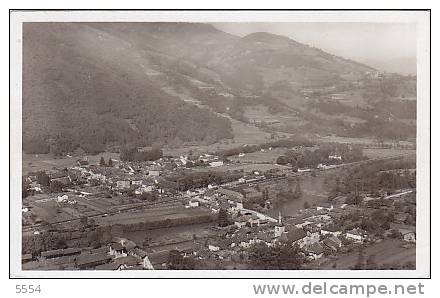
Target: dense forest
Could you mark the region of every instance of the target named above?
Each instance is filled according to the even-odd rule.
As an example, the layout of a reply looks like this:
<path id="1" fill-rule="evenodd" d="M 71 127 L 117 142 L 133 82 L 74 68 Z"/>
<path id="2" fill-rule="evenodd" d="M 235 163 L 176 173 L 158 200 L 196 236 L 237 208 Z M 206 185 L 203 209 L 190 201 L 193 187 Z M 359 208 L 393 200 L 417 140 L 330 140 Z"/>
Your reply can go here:
<path id="1" fill-rule="evenodd" d="M 333 177 L 331 182 L 329 181 L 332 185 L 332 192 L 334 196 L 338 194 L 348 194 L 360 191 L 377 194 L 379 190 L 384 190 L 390 193 L 400 189 L 415 188 L 416 186 L 416 177 L 415 166 L 415 161 L 401 159 L 401 160 L 382 161 L 381 163 L 375 163 L 354 167 L 342 175 Z"/>
<path id="2" fill-rule="evenodd" d="M 278 157 L 277 159 L 277 163 L 282 165 L 289 164 L 295 169 L 307 167 L 315 168 L 320 164 L 324 164 L 328 165 L 353 162 L 367 159 L 363 154 L 362 146 L 356 145 L 350 145 L 339 143 L 322 143 L 314 150 L 305 149 L 301 151 L 297 150 L 288 150 L 285 154 Z M 336 158 L 332 158 L 332 155 L 336 155 Z"/>
<path id="3" fill-rule="evenodd" d="M 24 25 L 23 71 L 23 147 L 26 153 L 45 153 L 50 150 L 57 154 L 62 154 L 80 147 L 87 152 L 96 153 L 105 150 L 106 146 L 133 144 L 140 146 L 151 145 L 158 142 L 166 143 L 195 142 L 193 141 L 212 143 L 219 139 L 233 137 L 229 121 L 205 109 L 198 108 L 162 91 L 158 85 L 143 73 L 142 63 L 148 63 L 139 52 L 117 39 L 109 38 L 101 41 L 102 35 L 87 27 L 77 28 L 68 23 L 54 27 L 45 23 L 40 24 Z"/>
<path id="4" fill-rule="evenodd" d="M 115 147 L 166 145 L 178 146 L 185 143 L 212 144 L 219 140 L 233 138 L 230 118 L 249 123 L 247 107 L 264 106 L 270 115 L 293 119 L 274 126 L 262 122 L 255 125 L 267 132 L 281 132 L 307 134 L 333 134 L 350 137 L 374 137 L 384 139 L 407 140 L 415 137 L 416 100 L 416 78 L 410 76 L 390 75 L 381 78 L 365 75 L 374 72 L 372 68 L 297 42 L 286 37 L 265 33 L 253 33 L 243 38 L 220 31 L 210 24 L 170 23 L 29 23 L 23 25 L 23 150 L 28 153 L 44 153 L 65 154 L 79 148 L 93 154 Z M 346 105 L 339 102 L 323 102 L 320 97 L 330 97 L 336 91 L 351 95 L 360 94 L 362 105 Z M 315 90 L 307 101 L 301 92 L 305 87 Z M 343 117 L 357 118 L 359 123 L 345 123 Z"/>

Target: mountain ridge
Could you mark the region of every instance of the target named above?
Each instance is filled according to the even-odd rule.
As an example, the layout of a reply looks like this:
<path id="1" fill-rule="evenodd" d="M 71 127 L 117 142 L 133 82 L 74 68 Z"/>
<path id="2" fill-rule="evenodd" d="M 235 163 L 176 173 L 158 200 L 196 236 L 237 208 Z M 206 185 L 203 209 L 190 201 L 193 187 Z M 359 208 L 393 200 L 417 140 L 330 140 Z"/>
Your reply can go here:
<path id="1" fill-rule="evenodd" d="M 292 113 L 297 116 L 299 110 L 278 99 L 279 90 L 285 90 L 287 96 L 297 98 L 304 88 L 311 86 L 325 86 L 350 84 L 358 78 L 375 69 L 297 42 L 287 37 L 261 32 L 251 34 L 242 38 L 222 31 L 209 24 L 197 23 L 27 23 L 23 27 L 23 140 L 25 151 L 29 147 L 60 147 L 67 151 L 79 146 L 96 152 L 112 145 L 124 146 L 130 143 L 149 145 L 159 142 L 165 143 L 200 142 L 212 143 L 222 139 L 232 137 L 230 123 L 224 113 L 242 120 L 246 105 L 264 104 L 274 113 Z"/>

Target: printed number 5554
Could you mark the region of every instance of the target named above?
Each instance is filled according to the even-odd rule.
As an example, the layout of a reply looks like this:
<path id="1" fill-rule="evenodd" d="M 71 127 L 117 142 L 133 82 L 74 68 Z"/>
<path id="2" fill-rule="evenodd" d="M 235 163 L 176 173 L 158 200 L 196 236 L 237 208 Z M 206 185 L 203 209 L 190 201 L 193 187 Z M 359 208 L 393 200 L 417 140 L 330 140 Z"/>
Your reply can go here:
<path id="1" fill-rule="evenodd" d="M 16 285 L 16 293 L 19 294 L 26 294 L 41 293 L 41 290 L 40 285 Z"/>

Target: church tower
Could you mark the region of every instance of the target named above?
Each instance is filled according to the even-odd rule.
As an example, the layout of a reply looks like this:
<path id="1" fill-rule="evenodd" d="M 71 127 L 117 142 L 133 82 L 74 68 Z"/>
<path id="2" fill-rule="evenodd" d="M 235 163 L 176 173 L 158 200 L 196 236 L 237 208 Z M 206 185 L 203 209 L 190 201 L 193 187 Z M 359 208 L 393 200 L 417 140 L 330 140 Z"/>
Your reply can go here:
<path id="1" fill-rule="evenodd" d="M 280 237 L 285 231 L 285 225 L 283 223 L 282 219 L 281 212 L 279 212 L 278 221 L 279 222 L 275 225 L 275 229 L 274 231 L 275 237 Z"/>

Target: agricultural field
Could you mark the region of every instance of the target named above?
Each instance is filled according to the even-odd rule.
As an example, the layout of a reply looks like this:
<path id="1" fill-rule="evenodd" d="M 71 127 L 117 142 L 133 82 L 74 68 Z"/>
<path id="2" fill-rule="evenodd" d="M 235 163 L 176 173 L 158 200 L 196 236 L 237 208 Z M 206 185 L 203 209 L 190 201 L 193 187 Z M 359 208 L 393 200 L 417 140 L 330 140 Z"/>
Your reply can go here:
<path id="1" fill-rule="evenodd" d="M 187 154 L 191 151 L 195 154 L 201 154 L 209 152 L 215 152 L 221 150 L 229 149 L 248 144 L 257 144 L 264 143 L 270 140 L 270 134 L 251 124 L 247 124 L 237 120 L 228 117 L 232 127 L 233 131 L 234 138 L 230 139 L 222 140 L 212 144 L 208 145 L 192 145 L 180 146 L 176 148 L 168 146 L 163 148 L 164 155 L 177 156 Z M 287 134 L 283 134 L 284 136 Z"/>
<path id="2" fill-rule="evenodd" d="M 327 120 L 340 120 L 344 122 L 344 123 L 355 124 L 366 123 L 367 121 L 363 119 L 346 115 L 331 115 L 319 112 L 314 112 L 314 114 L 320 118 Z"/>
<path id="3" fill-rule="evenodd" d="M 259 151 L 251 153 L 247 153 L 243 156 L 242 157 L 238 156 L 232 156 L 228 158 L 233 162 L 248 163 L 275 163 L 277 158 L 281 155 L 283 155 L 287 149 L 288 148 L 274 148 L 271 150 Z"/>
<path id="4" fill-rule="evenodd" d="M 363 151 L 364 155 L 371 159 L 378 158 L 388 157 L 402 155 L 416 155 L 416 150 L 408 149 L 388 149 L 382 148 L 378 149 L 368 148 L 364 148 Z"/>
<path id="5" fill-rule="evenodd" d="M 264 122 L 268 124 L 272 124 L 281 123 L 288 121 L 294 121 L 299 120 L 297 116 L 293 114 L 285 114 L 287 115 L 279 114 L 274 114 L 270 112 L 268 107 L 260 104 L 261 105 L 254 105 L 246 106 L 244 110 L 244 116 L 251 122 Z"/>
<path id="6" fill-rule="evenodd" d="M 149 221 L 150 222 L 166 220 L 181 219 L 190 218 L 199 216 L 210 215 L 211 213 L 206 209 L 201 208 L 187 209 L 182 206 L 183 205 L 178 205 L 174 206 L 153 208 L 138 210 L 128 211 L 115 214 L 104 217 L 97 218 L 97 222 L 101 225 L 127 224 L 131 224 Z"/>
<path id="7" fill-rule="evenodd" d="M 288 166 L 281 165 L 269 163 L 265 163 L 245 164 L 240 164 L 236 163 L 238 164 L 229 164 L 218 167 L 201 169 L 204 170 L 225 172 L 230 171 L 239 171 L 243 170 L 246 173 L 257 171 L 263 172 L 266 171 L 273 169 L 277 169 L 281 170 L 290 169 L 290 167 Z"/>
<path id="8" fill-rule="evenodd" d="M 372 138 L 359 138 L 345 137 L 333 135 L 328 135 L 330 136 L 318 136 L 320 141 L 329 142 L 347 143 L 364 145 L 368 145 L 372 146 L 376 144 L 377 144 L 377 140 Z"/>
<path id="9" fill-rule="evenodd" d="M 137 243 L 142 243 L 145 239 L 149 240 L 151 244 L 150 247 L 154 247 L 156 250 L 173 249 L 177 246 L 180 248 L 188 244 L 188 241 L 192 242 L 195 234 L 198 238 L 202 238 L 207 237 L 214 234 L 213 226 L 216 224 L 210 223 L 201 223 L 203 224 L 183 225 L 174 227 L 164 228 L 155 229 L 146 231 L 139 231 L 131 232 L 127 233 L 126 237 L 132 240 Z M 181 244 L 175 244 L 176 243 L 183 243 Z M 174 244 L 168 244 L 173 242 Z M 171 246 L 171 248 L 166 246 Z"/>
<path id="10" fill-rule="evenodd" d="M 414 244 L 407 248 L 402 246 L 407 243 L 403 241 L 394 239 L 388 239 L 378 243 L 367 247 L 364 251 L 365 258 L 367 258 L 371 255 L 374 255 L 374 260 L 378 265 L 391 264 L 404 264 L 408 262 L 416 263 L 416 248 Z M 337 265 L 336 269 L 349 269 L 357 264 L 359 254 L 358 251 L 356 251 L 340 257 L 336 260 L 331 260 L 321 263 L 319 269 L 331 269 L 335 261 Z"/>
<path id="11" fill-rule="evenodd" d="M 87 158 L 90 164 L 98 164 L 102 155 L 107 162 L 110 157 L 115 160 L 119 160 L 119 153 L 104 152 L 97 155 L 87 155 L 79 157 L 75 156 L 69 157 L 55 157 L 50 154 L 27 154 L 23 153 L 22 162 L 22 166 L 23 174 L 26 174 L 30 172 L 41 171 L 46 171 L 51 170 L 55 168 L 65 168 L 74 166 L 77 164 L 77 160 L 80 159 Z"/>

